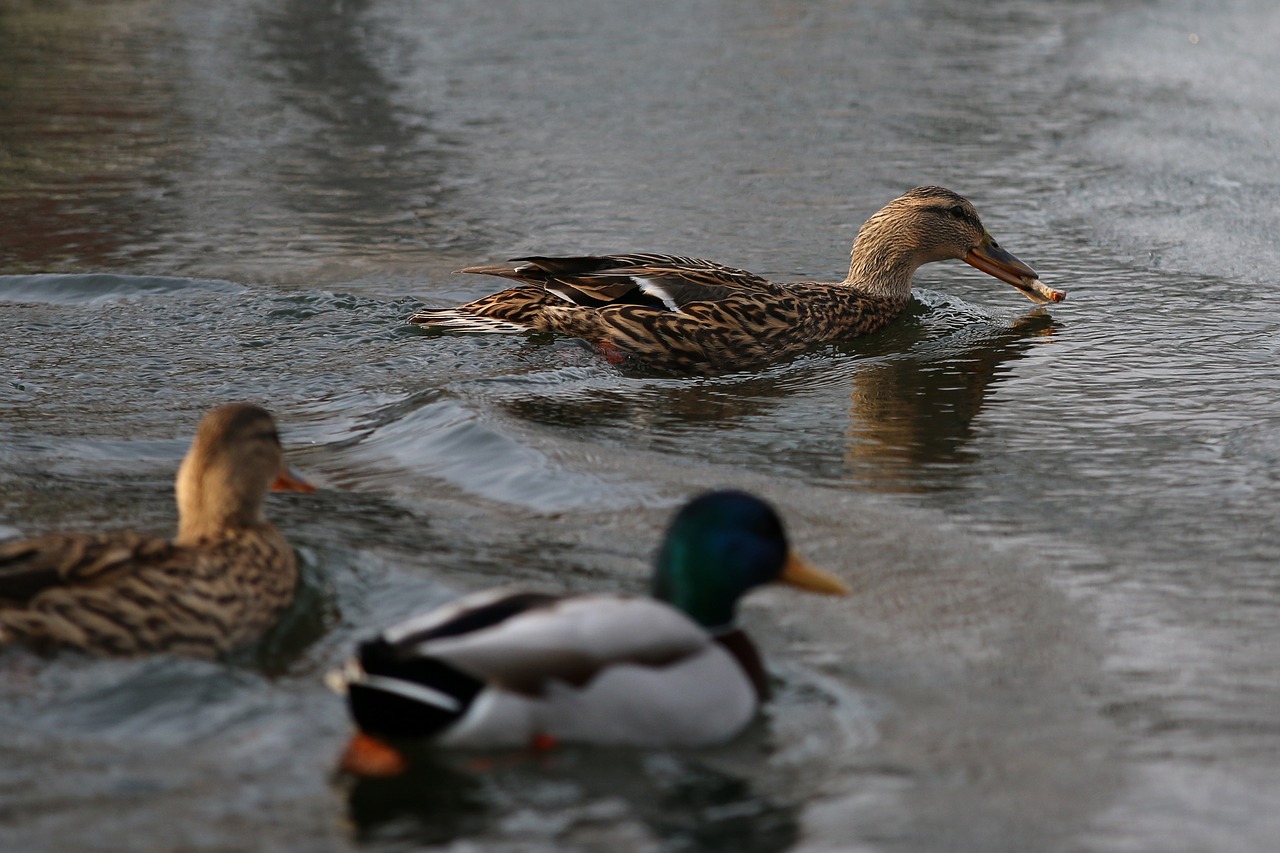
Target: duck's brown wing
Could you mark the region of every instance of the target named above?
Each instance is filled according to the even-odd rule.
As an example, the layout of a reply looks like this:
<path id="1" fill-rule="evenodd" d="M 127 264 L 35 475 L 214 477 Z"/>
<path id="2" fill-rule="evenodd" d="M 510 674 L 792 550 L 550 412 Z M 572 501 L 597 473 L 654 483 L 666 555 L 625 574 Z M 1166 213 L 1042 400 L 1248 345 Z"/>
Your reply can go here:
<path id="1" fill-rule="evenodd" d="M 28 601 L 43 590 L 59 587 L 102 584 L 147 565 L 170 558 L 176 547 L 164 539 L 123 532 L 103 535 L 81 534 L 57 534 L 0 544 L 0 601 L 19 603 Z"/>
<path id="2" fill-rule="evenodd" d="M 754 273 L 703 259 L 646 253 L 620 255 L 565 257 L 534 257 L 514 259 L 511 266 L 485 266 L 465 268 L 462 272 L 496 275 L 540 286 L 564 300 L 585 307 L 601 307 L 612 304 L 642 304 L 674 311 L 691 301 L 714 301 L 745 289 L 770 288 L 770 282 Z"/>
<path id="3" fill-rule="evenodd" d="M 515 259 L 504 265 L 468 267 L 457 272 L 493 275 L 518 281 L 519 285 L 454 308 L 425 310 L 408 317 L 408 322 L 426 327 L 472 332 L 508 333 L 530 331 L 565 331 L 548 314 L 562 308 L 598 309 L 620 306 L 635 306 L 679 314 L 689 304 L 721 302 L 737 294 L 773 292 L 781 288 L 756 274 L 703 259 L 646 253 L 633 253 L 607 256 L 535 257 Z"/>

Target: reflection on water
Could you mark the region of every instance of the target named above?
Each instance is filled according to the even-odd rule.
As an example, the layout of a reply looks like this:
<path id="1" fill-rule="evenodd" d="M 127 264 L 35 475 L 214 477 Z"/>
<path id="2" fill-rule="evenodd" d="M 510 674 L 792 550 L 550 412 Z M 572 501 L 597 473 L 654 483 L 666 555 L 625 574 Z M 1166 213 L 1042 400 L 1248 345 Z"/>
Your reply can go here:
<path id="1" fill-rule="evenodd" d="M 798 837 L 797 805 L 777 803 L 757 793 L 747 779 L 691 757 L 671 753 L 577 748 L 539 756 L 521 753 L 448 756 L 419 749 L 407 774 L 392 778 L 345 779 L 349 817 L 360 841 L 444 844 L 464 838 L 475 844 L 538 843 L 575 849 L 652 849 L 675 850 L 727 850 L 763 853 L 788 849 Z"/>
<path id="2" fill-rule="evenodd" d="M 156 72 L 152 57 L 159 30 L 153 2 L 126 2 L 103 4 L 75 3 L 53 9 L 46 4 L 4 4 L 0 17 L 0 146 L 4 167 L 0 171 L 0 260 L 5 272 L 49 270 L 75 265 L 88 269 L 140 261 L 155 253 L 165 236 L 171 210 L 163 200 L 174 187 L 173 172 L 184 152 L 174 136 L 173 75 Z"/>
<path id="3" fill-rule="evenodd" d="M 472 391 L 504 412 L 546 428 L 601 437 L 633 447 L 657 448 L 768 470 L 786 464 L 817 478 L 878 492 L 917 493 L 953 490 L 979 457 L 971 446 L 974 419 L 991 403 L 993 391 L 1036 344 L 1052 342 L 1062 324 L 1041 308 L 1012 320 L 997 319 L 958 299 L 919 294 L 902 318 L 883 331 L 759 372 L 689 380 L 636 377 L 621 383 L 613 370 L 603 367 L 548 370 L 516 380 L 509 378 Z M 709 429 L 732 440 L 708 441 Z"/>
<path id="4" fill-rule="evenodd" d="M 481 834 L 494 819 L 481 777 L 429 756 L 421 756 L 416 759 L 405 774 L 390 778 L 364 777 L 343 780 L 347 793 L 347 813 L 361 842 L 401 841 L 417 844 L 446 844 L 457 839 Z"/>
<path id="5" fill-rule="evenodd" d="M 1009 374 L 1008 363 L 1021 358 L 1033 344 L 1051 340 L 1057 324 L 1047 311 L 1035 310 L 1010 324 L 976 323 L 903 354 L 880 358 L 860 368 L 854 375 L 845 463 L 851 479 L 876 491 L 917 491 L 954 487 L 953 478 L 939 476 L 939 469 L 954 469 L 976 461 L 976 455 L 967 448 L 974 419 L 1001 378 Z"/>
<path id="6" fill-rule="evenodd" d="M 431 110 L 398 106 L 394 59 L 409 50 L 392 28 L 381 26 L 366 2 L 272 4 L 246 19 L 211 8 L 178 12 L 145 0 L 108 3 L 73 3 L 54 8 L 22 3 L 0 15 L 0 146 L 6 167 L 0 171 L 0 263 L 6 272 L 93 270 L 124 264 L 134 271 L 206 273 L 210 276 L 261 279 L 266 268 L 285 281 L 297 278 L 322 255 L 325 263 L 382 264 L 399 255 L 436 254 L 467 238 L 443 178 L 461 149 L 431 127 Z M 241 277 L 239 254 L 252 246 L 254 274 Z M 199 37 L 183 43 L 170 30 L 188 27 Z M 226 38 L 248 40 L 228 48 Z"/>
<path id="7" fill-rule="evenodd" d="M 575 371 L 572 375 L 560 374 L 561 385 L 528 389 L 525 393 L 504 397 L 502 404 L 505 411 L 531 422 L 558 428 L 583 428 L 621 426 L 641 431 L 685 431 L 712 424 L 737 424 L 750 417 L 768 413 L 785 393 L 785 378 L 780 376 L 738 377 L 726 382 L 654 380 L 622 388 L 600 371 Z"/>
<path id="8" fill-rule="evenodd" d="M 256 229 L 278 227 L 279 210 L 255 211 L 257 181 L 266 180 L 295 234 L 280 233 L 275 250 L 288 253 L 324 252 L 330 261 L 334 255 L 386 257 L 390 253 L 421 251 L 429 245 L 436 252 L 455 229 L 440 214 L 446 211 L 447 191 L 440 179 L 461 149 L 432 129 L 429 92 L 427 108 L 408 109 L 397 106 L 400 86 L 395 72 L 403 69 L 410 46 L 394 29 L 380 24 L 367 0 L 320 4 L 303 0 L 293 0 L 258 10 L 255 34 L 262 47 L 252 52 L 248 74 L 268 82 L 262 107 L 287 119 L 283 126 L 273 125 L 255 159 L 246 159 L 241 149 L 222 149 L 216 155 L 222 168 L 236 170 L 236 182 L 244 196 L 242 214 L 256 218 Z M 369 241 L 370 232 L 382 233 L 382 239 Z"/>

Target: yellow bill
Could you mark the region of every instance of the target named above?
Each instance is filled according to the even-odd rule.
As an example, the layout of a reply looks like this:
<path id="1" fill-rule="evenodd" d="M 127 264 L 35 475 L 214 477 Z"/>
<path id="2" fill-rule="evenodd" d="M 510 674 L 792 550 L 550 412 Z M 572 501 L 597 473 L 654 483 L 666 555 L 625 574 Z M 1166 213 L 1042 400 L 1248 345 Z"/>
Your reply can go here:
<path id="1" fill-rule="evenodd" d="M 780 577 L 781 582 L 803 589 L 814 592 L 833 595 L 849 595 L 852 591 L 842 580 L 827 572 L 812 565 L 791 551 Z"/>

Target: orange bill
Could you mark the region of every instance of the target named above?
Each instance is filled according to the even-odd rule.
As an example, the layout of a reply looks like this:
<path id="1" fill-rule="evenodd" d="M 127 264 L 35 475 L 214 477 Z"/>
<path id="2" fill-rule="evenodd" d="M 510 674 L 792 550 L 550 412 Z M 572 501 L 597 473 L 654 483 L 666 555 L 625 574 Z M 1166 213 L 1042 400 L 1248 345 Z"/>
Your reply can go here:
<path id="1" fill-rule="evenodd" d="M 287 466 L 282 466 L 275 481 L 271 484 L 271 491 L 289 491 L 307 493 L 315 492 L 316 488 Z"/>

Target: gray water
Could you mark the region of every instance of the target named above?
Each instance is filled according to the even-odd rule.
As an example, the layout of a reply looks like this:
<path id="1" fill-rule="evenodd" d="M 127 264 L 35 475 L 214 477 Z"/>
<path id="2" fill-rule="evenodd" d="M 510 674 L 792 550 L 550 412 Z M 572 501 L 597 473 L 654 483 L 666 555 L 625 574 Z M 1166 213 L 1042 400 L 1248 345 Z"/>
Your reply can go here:
<path id="1" fill-rule="evenodd" d="M 1275 62 L 1280 13 L 1268 0 L 1120 2 L 651 2 L 72 2 L 54 5 L 0 1 L 0 536 L 103 527 L 172 530 L 172 475 L 202 411 L 228 399 L 258 400 L 276 412 L 294 465 L 324 487 L 317 495 L 273 498 L 269 509 L 301 555 L 305 585 L 286 622 L 259 646 L 225 663 L 0 654 L 0 845 L 3 849 L 1073 851 L 1272 851 L 1280 844 L 1280 540 L 1273 523 L 1280 500 L 1280 314 L 1269 297 L 1280 267 L 1280 87 Z M 470 590 L 512 581 L 565 590 L 643 589 L 648 560 L 669 511 L 694 490 L 728 484 L 758 490 L 782 507 L 802 551 L 858 588 L 838 602 L 769 591 L 752 598 L 744 618 L 767 654 L 779 695 L 760 725 L 724 749 L 688 752 L 569 749 L 544 757 L 423 755 L 409 779 L 356 783 L 334 773 L 349 723 L 319 679 L 368 630 Z M 401 323 L 410 312 L 484 295 L 496 282 L 449 271 L 527 253 L 646 250 L 703 256 L 783 279 L 840 276 L 858 224 L 901 190 L 933 182 L 971 197 L 996 237 L 1070 297 L 1047 311 L 960 263 L 924 268 L 909 312 L 886 332 L 754 372 L 695 380 L 626 374 L 568 339 L 426 336 Z"/>

